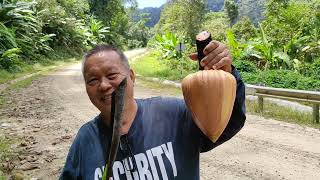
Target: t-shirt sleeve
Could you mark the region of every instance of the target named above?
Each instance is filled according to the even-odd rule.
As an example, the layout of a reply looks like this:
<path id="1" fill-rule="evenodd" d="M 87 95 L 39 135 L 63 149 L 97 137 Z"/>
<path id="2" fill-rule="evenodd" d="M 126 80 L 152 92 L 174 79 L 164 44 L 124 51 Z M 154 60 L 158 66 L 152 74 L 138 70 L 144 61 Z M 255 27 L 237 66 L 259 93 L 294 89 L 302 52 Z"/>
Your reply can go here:
<path id="1" fill-rule="evenodd" d="M 245 111 L 246 113 L 245 104 L 245 86 L 243 82 L 239 73 L 233 65 L 232 67 L 232 73 L 233 75 L 236 79 L 237 83 L 236 98 L 235 100 L 233 109 L 229 122 L 226 127 L 222 134 L 219 138 L 216 143 L 213 143 L 207 136 L 203 134 L 201 130 L 199 128 L 199 134 L 200 138 L 199 143 L 200 152 L 206 152 L 218 146 L 232 138 L 233 136 L 237 134 L 244 125 L 246 118 Z"/>
<path id="2" fill-rule="evenodd" d="M 68 153 L 64 168 L 63 169 L 59 179 L 62 180 L 70 180 L 81 179 L 80 170 L 81 155 L 80 140 L 81 135 L 80 130 L 70 148 L 69 153 Z"/>

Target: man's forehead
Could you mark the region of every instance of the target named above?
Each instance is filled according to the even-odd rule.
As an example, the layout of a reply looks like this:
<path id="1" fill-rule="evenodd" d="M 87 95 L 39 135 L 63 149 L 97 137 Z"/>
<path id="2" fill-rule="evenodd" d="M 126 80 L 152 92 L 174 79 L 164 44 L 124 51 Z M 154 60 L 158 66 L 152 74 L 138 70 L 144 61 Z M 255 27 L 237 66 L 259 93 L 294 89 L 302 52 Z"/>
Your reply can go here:
<path id="1" fill-rule="evenodd" d="M 111 50 L 109 51 L 104 51 L 98 52 L 92 55 L 87 59 L 85 61 L 83 65 L 83 72 L 84 72 L 89 68 L 91 68 L 98 65 L 99 66 L 105 63 L 106 63 L 112 66 L 123 66 L 122 62 L 121 64 L 121 59 L 119 54 L 116 52 Z"/>
<path id="2" fill-rule="evenodd" d="M 114 60 L 112 59 L 116 59 L 120 60 L 120 55 L 116 52 L 112 50 L 107 50 L 109 51 L 101 51 L 94 54 L 87 59 L 96 58 L 105 58 L 106 60 L 110 59 Z"/>
<path id="3" fill-rule="evenodd" d="M 91 64 L 89 65 L 99 63 L 109 62 L 113 64 L 115 64 L 115 63 L 120 65 L 121 64 L 121 59 L 119 54 L 113 51 L 100 51 L 102 52 L 98 52 L 92 55 L 87 59 L 85 61 L 84 66 L 88 66 L 86 65 Z"/>

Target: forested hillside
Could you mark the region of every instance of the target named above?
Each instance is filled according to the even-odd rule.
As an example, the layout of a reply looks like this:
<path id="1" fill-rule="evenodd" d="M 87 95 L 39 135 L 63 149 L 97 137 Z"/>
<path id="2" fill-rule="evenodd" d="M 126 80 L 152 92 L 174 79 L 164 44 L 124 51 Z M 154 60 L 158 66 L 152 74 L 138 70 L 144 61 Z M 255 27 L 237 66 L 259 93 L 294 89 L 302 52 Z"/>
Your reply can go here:
<path id="1" fill-rule="evenodd" d="M 154 28 L 155 38 L 148 43 L 163 55 L 157 58 L 163 59 L 164 65 L 170 69 L 179 69 L 179 71 L 166 76 L 175 80 L 181 79 L 191 72 L 198 68 L 189 64 L 187 59 L 175 48 L 179 42 L 183 42 L 188 49 L 193 53 L 195 34 L 202 30 L 208 30 L 214 39 L 226 43 L 230 48 L 234 60 L 234 64 L 240 71 L 244 79 L 248 83 L 275 87 L 314 90 L 320 91 L 320 43 L 319 38 L 320 32 L 320 0 L 314 0 L 306 1 L 300 0 L 239 0 L 238 3 L 232 0 L 225 0 L 225 6 L 224 11 L 216 12 L 205 12 L 206 0 L 194 0 L 191 5 L 189 0 L 174 1 L 163 9 L 159 21 Z M 263 14 L 264 17 L 257 23 L 249 18 L 256 20 Z M 254 15 L 246 18 L 245 13 L 253 14 Z"/>
<path id="2" fill-rule="evenodd" d="M 161 10 L 163 9 L 164 5 L 158 8 L 152 7 L 148 7 L 141 9 L 137 9 L 136 13 L 135 13 L 133 18 L 135 21 L 139 21 L 141 18 L 139 17 L 143 14 L 147 14 L 146 17 L 147 18 L 149 18 L 149 20 L 144 24 L 148 27 L 152 27 L 159 21 Z"/>
<path id="3" fill-rule="evenodd" d="M 257 25 L 257 23 L 263 19 L 263 12 L 265 9 L 266 0 L 238 0 L 239 14 L 239 18 L 247 16 L 248 17 Z"/>
<path id="4" fill-rule="evenodd" d="M 239 19 L 246 16 L 248 17 L 257 25 L 258 22 L 262 19 L 263 19 L 263 12 L 265 8 L 265 4 L 266 0 L 236 0 L 234 1 L 238 3 Z M 165 4 L 158 8 L 153 7 L 149 7 L 137 10 L 136 14 L 134 19 L 137 21 L 140 20 L 139 15 L 145 13 L 150 14 L 146 17 L 151 18 L 146 22 L 146 26 L 151 27 L 153 27 L 159 20 L 161 11 L 165 5 Z M 226 0 L 208 0 L 207 5 L 207 10 L 214 12 L 223 11 L 224 5 L 224 1 Z"/>

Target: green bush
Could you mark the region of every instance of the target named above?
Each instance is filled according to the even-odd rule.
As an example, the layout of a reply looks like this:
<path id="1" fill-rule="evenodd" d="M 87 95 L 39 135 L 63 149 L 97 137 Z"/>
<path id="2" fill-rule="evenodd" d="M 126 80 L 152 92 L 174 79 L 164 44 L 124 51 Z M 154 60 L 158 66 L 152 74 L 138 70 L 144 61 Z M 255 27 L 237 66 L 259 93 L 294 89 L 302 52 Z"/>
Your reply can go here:
<path id="1" fill-rule="evenodd" d="M 219 41 L 225 41 L 226 37 L 225 36 L 226 31 L 228 28 L 229 21 L 225 13 L 223 12 L 210 12 L 206 14 L 204 23 L 203 24 L 202 29 L 209 31 L 211 33 L 212 39 Z"/>
<path id="2" fill-rule="evenodd" d="M 320 58 L 319 58 L 311 65 L 312 75 L 315 79 L 320 79 Z"/>
<path id="3" fill-rule="evenodd" d="M 248 72 L 253 73 L 257 71 L 257 69 L 256 65 L 252 62 L 245 60 L 237 60 L 233 62 L 233 65 L 241 72 Z"/>
<path id="4" fill-rule="evenodd" d="M 259 76 L 259 80 L 261 83 L 267 85 L 265 86 L 280 88 L 290 88 L 295 89 L 297 86 L 299 79 L 303 76 L 295 72 L 288 70 L 268 70 L 266 71 L 261 71 L 260 75 Z"/>
<path id="5" fill-rule="evenodd" d="M 248 40 L 256 36 L 256 31 L 255 27 L 252 23 L 250 19 L 251 18 L 244 16 L 246 17 L 241 18 L 236 24 L 232 26 L 232 30 L 235 35 L 237 39 Z"/>
<path id="6" fill-rule="evenodd" d="M 319 78 L 307 77 L 302 75 L 297 72 L 288 70 L 267 70 L 265 71 L 257 71 L 256 73 L 242 72 L 240 71 L 242 77 L 245 82 L 245 83 L 270 87 L 281 88 L 295 89 L 306 90 L 320 91 L 320 83 Z"/>
<path id="7" fill-rule="evenodd" d="M 303 77 L 298 81 L 296 89 L 307 90 L 320 91 L 320 83 L 319 78 L 317 79 L 315 79 L 311 77 Z"/>
<path id="8" fill-rule="evenodd" d="M 18 48 L 11 48 L 13 49 L 9 49 L 4 52 L 0 52 L 0 68 L 2 68 L 12 72 L 13 71 L 17 69 L 18 69 L 17 66 L 18 65 L 20 61 L 19 60 L 19 53 L 22 51 Z"/>
<path id="9" fill-rule="evenodd" d="M 244 82 L 248 84 L 259 85 L 260 85 L 259 79 L 259 75 L 258 73 L 254 73 L 242 72 L 240 71 L 241 76 Z"/>

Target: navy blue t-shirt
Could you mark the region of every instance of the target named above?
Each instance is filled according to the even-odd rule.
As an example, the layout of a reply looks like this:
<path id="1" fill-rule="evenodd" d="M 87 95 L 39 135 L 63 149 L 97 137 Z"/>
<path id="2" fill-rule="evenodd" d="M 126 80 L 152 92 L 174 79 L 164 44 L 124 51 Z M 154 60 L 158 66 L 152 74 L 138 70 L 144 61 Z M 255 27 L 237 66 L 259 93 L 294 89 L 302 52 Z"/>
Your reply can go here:
<path id="1" fill-rule="evenodd" d="M 144 180 L 174 179 L 183 180 L 199 180 L 199 158 L 200 152 L 206 152 L 228 140 L 238 132 L 243 127 L 245 119 L 244 90 L 244 85 L 238 73 L 235 69 L 233 73 L 237 80 L 237 94 L 231 118 L 225 130 L 216 143 L 211 142 L 201 131 L 194 122 L 191 115 L 182 99 L 157 97 L 153 98 L 136 100 L 138 107 L 137 113 L 132 125 L 128 133 L 121 137 L 121 142 L 113 168 L 113 179 Z M 71 147 L 62 173 L 59 179 L 88 179 L 97 180 L 102 179 L 103 170 L 107 160 L 111 141 L 111 129 L 104 125 L 99 115 L 95 118 L 81 127 Z"/>

